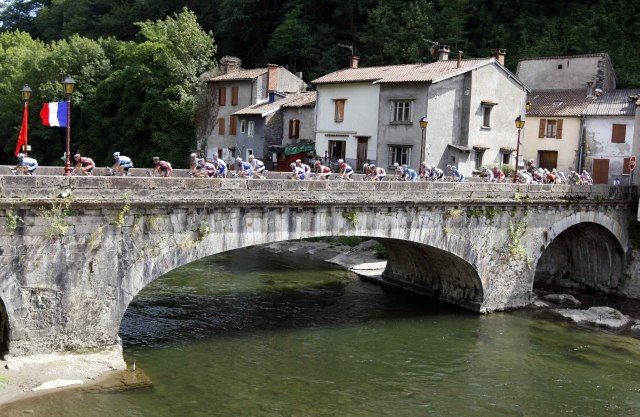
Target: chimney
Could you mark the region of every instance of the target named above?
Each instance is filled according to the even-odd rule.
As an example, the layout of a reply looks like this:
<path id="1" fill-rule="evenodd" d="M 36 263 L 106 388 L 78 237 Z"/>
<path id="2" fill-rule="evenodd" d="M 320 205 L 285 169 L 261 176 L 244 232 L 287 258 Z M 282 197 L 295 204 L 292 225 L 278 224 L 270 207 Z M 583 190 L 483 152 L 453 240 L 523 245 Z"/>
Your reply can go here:
<path id="1" fill-rule="evenodd" d="M 460 68 L 461 66 L 461 62 L 463 54 L 463 51 L 458 51 L 457 62 L 457 68 Z"/>
<path id="2" fill-rule="evenodd" d="M 352 55 L 350 59 L 350 68 L 352 69 L 356 69 L 358 68 L 359 60 L 360 59 L 359 56 Z"/>
<path id="3" fill-rule="evenodd" d="M 300 79 L 302 80 L 303 78 L 303 72 L 296 72 L 296 76 Z"/>
<path id="4" fill-rule="evenodd" d="M 220 68 L 223 74 L 226 74 L 238 71 L 241 66 L 241 61 L 239 58 L 231 56 L 224 56 L 220 61 Z"/>
<path id="5" fill-rule="evenodd" d="M 438 61 L 445 61 L 449 59 L 450 48 L 446 45 L 440 45 L 438 51 Z"/>
<path id="6" fill-rule="evenodd" d="M 585 84 L 587 84 L 587 96 L 588 98 L 592 98 L 594 96 L 593 87 L 593 81 L 589 81 Z"/>
<path id="7" fill-rule="evenodd" d="M 274 64 L 268 64 L 268 91 L 277 91 L 278 89 L 278 72 L 280 67 L 278 65 Z"/>
<path id="8" fill-rule="evenodd" d="M 505 64 L 505 58 L 507 51 L 507 50 L 503 48 L 498 48 L 500 49 L 496 49 L 492 50 L 493 57 L 502 65 L 504 66 Z"/>

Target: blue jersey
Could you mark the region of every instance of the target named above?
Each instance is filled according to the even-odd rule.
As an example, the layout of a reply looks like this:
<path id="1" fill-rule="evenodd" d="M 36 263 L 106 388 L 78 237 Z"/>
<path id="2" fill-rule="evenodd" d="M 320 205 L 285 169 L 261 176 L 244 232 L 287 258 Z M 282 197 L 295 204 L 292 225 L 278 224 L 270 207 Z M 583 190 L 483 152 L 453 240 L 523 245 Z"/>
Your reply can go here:
<path id="1" fill-rule="evenodd" d="M 218 158 L 217 163 L 218 169 L 218 173 L 222 174 L 226 174 L 228 170 L 227 164 L 222 160 Z"/>
<path id="2" fill-rule="evenodd" d="M 28 157 L 24 157 L 20 162 L 19 165 L 25 167 L 27 167 L 30 172 L 34 171 L 38 166 L 37 160 Z"/>
<path id="3" fill-rule="evenodd" d="M 301 167 L 295 166 L 292 171 L 300 180 L 304 180 L 306 177 L 305 169 L 302 167 Z"/>
<path id="4" fill-rule="evenodd" d="M 242 162 L 240 169 L 244 171 L 246 175 L 251 176 L 253 172 L 253 168 L 251 164 L 247 162 Z"/>
<path id="5" fill-rule="evenodd" d="M 127 168 L 129 168 L 133 166 L 132 162 L 130 158 L 125 156 L 119 156 L 117 160 L 117 164 L 122 167 Z"/>
<path id="6" fill-rule="evenodd" d="M 414 170 L 409 168 L 407 168 L 403 170 L 407 178 L 411 181 L 417 181 L 418 177 L 418 173 Z"/>

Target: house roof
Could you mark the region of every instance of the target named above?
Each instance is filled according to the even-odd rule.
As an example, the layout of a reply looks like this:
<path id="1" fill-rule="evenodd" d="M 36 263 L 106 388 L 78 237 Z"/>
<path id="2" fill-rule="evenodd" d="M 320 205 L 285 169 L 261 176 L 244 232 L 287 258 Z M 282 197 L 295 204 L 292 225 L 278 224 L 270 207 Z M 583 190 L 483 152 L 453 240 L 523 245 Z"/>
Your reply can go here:
<path id="1" fill-rule="evenodd" d="M 301 93 L 295 93 L 286 95 L 284 98 L 271 102 L 258 103 L 242 109 L 233 114 L 237 116 L 257 116 L 264 117 L 278 110 L 282 107 L 304 107 L 311 106 L 315 103 L 316 97 L 316 92 L 303 92 Z"/>
<path id="2" fill-rule="evenodd" d="M 282 108 L 296 108 L 311 107 L 315 105 L 317 94 L 314 90 L 309 92 L 303 92 L 294 94 L 290 94 L 287 98 L 286 102 L 282 104 Z"/>
<path id="3" fill-rule="evenodd" d="M 577 55 L 552 56 L 545 56 L 527 57 L 520 59 L 520 61 L 541 60 L 564 59 L 582 58 L 599 57 L 605 57 L 609 60 L 609 53 L 603 52 L 601 53 L 596 53 Z"/>
<path id="4" fill-rule="evenodd" d="M 268 72 L 268 68 L 257 68 L 255 69 L 240 69 L 240 70 L 210 78 L 206 81 L 211 82 L 241 80 L 251 80 L 255 78 Z"/>
<path id="5" fill-rule="evenodd" d="M 539 90 L 531 92 L 528 96 L 528 100 L 531 104 L 531 108 L 527 112 L 527 116 L 558 116 L 577 117 L 581 116 L 593 99 L 586 96 L 586 89 L 580 89 L 578 90 L 563 90 L 541 91 Z"/>
<path id="6" fill-rule="evenodd" d="M 640 89 L 620 89 L 607 92 L 593 100 L 586 109 L 584 114 L 590 116 L 634 116 L 636 109 L 636 103 L 640 98 Z"/>
<path id="7" fill-rule="evenodd" d="M 507 68 L 500 64 L 493 58 L 462 59 L 459 68 L 455 59 L 430 63 L 421 63 L 373 67 L 347 68 L 323 76 L 313 81 L 313 84 L 345 83 L 362 82 L 387 83 L 424 82 L 434 83 L 492 63 L 497 65 L 524 88 L 528 90 L 526 86 L 515 77 Z"/>

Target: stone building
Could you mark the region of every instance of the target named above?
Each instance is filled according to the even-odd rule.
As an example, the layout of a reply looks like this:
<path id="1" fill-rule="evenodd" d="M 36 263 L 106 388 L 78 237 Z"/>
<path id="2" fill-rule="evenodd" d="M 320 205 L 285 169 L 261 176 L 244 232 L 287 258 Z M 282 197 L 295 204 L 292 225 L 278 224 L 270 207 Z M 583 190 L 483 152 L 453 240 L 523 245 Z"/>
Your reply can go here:
<path id="1" fill-rule="evenodd" d="M 237 154 L 237 139 L 240 126 L 234 112 L 255 104 L 268 102 L 270 93 L 279 93 L 283 94 L 299 92 L 306 90 L 306 85 L 300 77 L 277 65 L 269 64 L 267 68 L 247 69 L 242 69 L 240 59 L 233 57 L 223 57 L 220 62 L 220 74 L 215 75 L 206 80 L 208 93 L 213 98 L 210 102 L 210 109 L 207 117 L 214 121 L 203 134 L 207 140 L 200 138 L 199 142 L 206 142 L 206 155 L 210 157 L 215 153 L 229 163 Z M 247 130 L 254 127 L 246 126 Z"/>
<path id="2" fill-rule="evenodd" d="M 305 92 L 286 94 L 270 91 L 268 101 L 249 106 L 238 111 L 232 115 L 238 119 L 239 128 L 237 134 L 237 143 L 236 154 L 244 159 L 253 154 L 259 159 L 263 160 L 269 169 L 273 169 L 275 164 L 279 161 L 283 161 L 285 150 L 288 145 L 297 143 L 301 139 L 311 139 L 314 129 L 315 92 Z"/>
<path id="3" fill-rule="evenodd" d="M 610 183 L 617 179 L 624 184 L 628 184 L 630 172 L 629 162 L 633 152 L 633 143 L 636 112 L 637 108 L 636 103 L 640 95 L 640 89 L 621 89 L 606 92 L 602 95 L 593 99 L 584 112 L 584 154 L 585 168 L 591 171 L 595 183 L 605 184 Z"/>
<path id="4" fill-rule="evenodd" d="M 449 47 L 441 47 L 438 62 L 376 67 L 359 67 L 355 58 L 350 68 L 331 73 L 313 81 L 318 90 L 316 148 L 320 155 L 326 151 L 330 159 L 345 158 L 359 168 L 368 161 L 387 168 L 396 163 L 419 167 L 423 152 L 428 163 L 443 168 L 447 165 L 457 165 L 467 176 L 484 165 L 511 164 L 516 142 L 517 132 L 514 125 L 515 118 L 523 114 L 528 88 L 503 66 L 505 50 L 498 51 L 495 57 L 475 59 L 449 59 Z M 418 122 L 424 117 L 428 120 L 424 151 L 422 145 L 422 130 Z"/>
<path id="5" fill-rule="evenodd" d="M 527 115 L 522 142 L 522 155 L 525 160 L 533 160 L 536 165 L 551 170 L 555 168 L 561 171 L 578 170 L 580 166 L 580 147 L 583 125 L 582 115 L 593 99 L 587 95 L 585 88 L 578 90 L 571 90 L 533 91 L 528 98 L 529 108 Z"/>

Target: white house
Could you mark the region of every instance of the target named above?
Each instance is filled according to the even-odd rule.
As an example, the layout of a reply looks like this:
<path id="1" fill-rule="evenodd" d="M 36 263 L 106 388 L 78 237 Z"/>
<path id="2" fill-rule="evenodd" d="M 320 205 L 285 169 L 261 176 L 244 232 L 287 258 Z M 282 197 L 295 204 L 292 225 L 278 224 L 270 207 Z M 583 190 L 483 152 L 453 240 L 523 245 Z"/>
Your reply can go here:
<path id="1" fill-rule="evenodd" d="M 596 98 L 588 105 L 583 114 L 584 118 L 585 167 L 591 170 L 594 182 L 603 184 L 611 183 L 617 179 L 626 184 L 630 175 L 629 162 L 633 152 L 633 144 L 636 106 L 636 102 L 640 96 L 640 89 L 622 89 L 609 91 Z"/>

